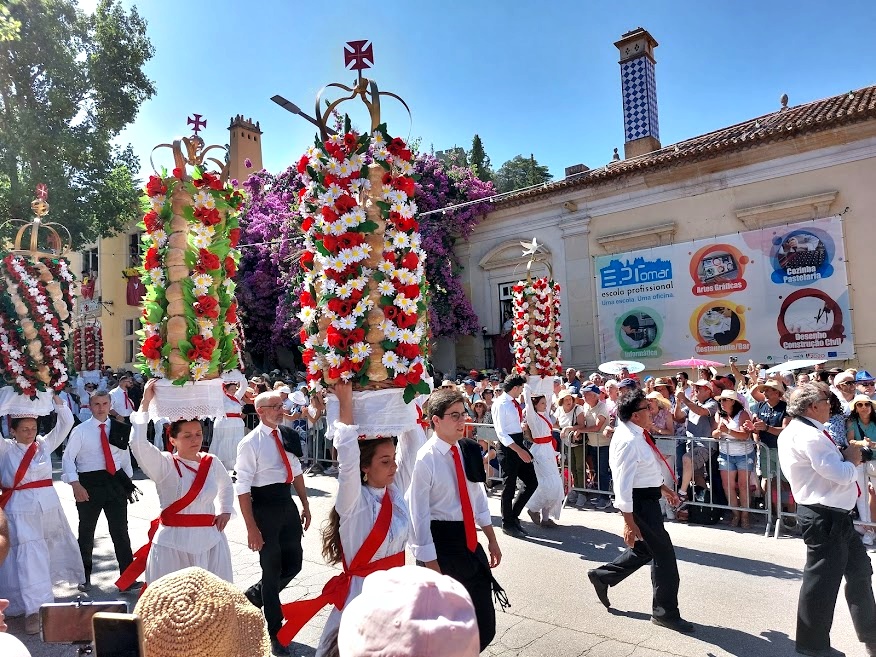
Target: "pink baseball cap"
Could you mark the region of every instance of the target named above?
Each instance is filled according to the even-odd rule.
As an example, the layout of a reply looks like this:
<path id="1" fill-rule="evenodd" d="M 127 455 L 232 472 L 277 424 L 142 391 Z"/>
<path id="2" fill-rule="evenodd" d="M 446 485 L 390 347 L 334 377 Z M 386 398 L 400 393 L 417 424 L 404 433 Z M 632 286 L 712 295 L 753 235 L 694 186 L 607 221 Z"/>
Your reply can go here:
<path id="1" fill-rule="evenodd" d="M 474 608 L 469 594 L 459 582 L 425 567 L 403 566 L 373 573 L 365 578 L 361 594 L 352 600 L 343 611 L 338 636 L 339 657 L 478 657 L 480 649 L 479 633 Z"/>

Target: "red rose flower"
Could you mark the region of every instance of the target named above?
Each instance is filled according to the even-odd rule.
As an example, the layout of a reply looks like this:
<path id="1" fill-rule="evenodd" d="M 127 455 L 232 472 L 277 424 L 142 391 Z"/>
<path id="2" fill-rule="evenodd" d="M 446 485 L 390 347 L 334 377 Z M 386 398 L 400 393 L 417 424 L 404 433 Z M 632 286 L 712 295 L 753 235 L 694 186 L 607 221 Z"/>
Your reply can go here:
<path id="1" fill-rule="evenodd" d="M 338 220 L 339 216 L 330 207 L 324 207 L 320 210 L 324 220 L 329 223 L 332 223 Z"/>
<path id="2" fill-rule="evenodd" d="M 301 228 L 303 232 L 307 232 L 311 230 L 314 222 L 313 218 L 309 216 L 305 218 L 302 222 Z"/>
<path id="3" fill-rule="evenodd" d="M 163 345 L 162 338 L 158 335 L 153 335 L 145 340 L 141 348 L 141 353 L 148 359 L 154 360 L 161 358 L 161 349 Z"/>
<path id="4" fill-rule="evenodd" d="M 198 268 L 204 272 L 219 269 L 220 265 L 220 261 L 218 257 L 207 249 L 201 248 L 199 251 L 199 259 Z"/>
<path id="5" fill-rule="evenodd" d="M 314 359 L 315 355 L 315 351 L 312 349 L 306 349 L 302 351 L 302 360 L 305 365 L 307 365 Z"/>
<path id="6" fill-rule="evenodd" d="M 343 341 L 344 337 L 336 327 L 329 325 L 326 331 L 326 339 L 330 347 L 335 348 L 339 348 Z"/>
<path id="7" fill-rule="evenodd" d="M 415 252 L 410 251 L 401 259 L 401 266 L 409 270 L 414 271 L 417 267 L 419 263 L 419 259 Z"/>
<path id="8" fill-rule="evenodd" d="M 194 210 L 194 217 L 202 222 L 206 226 L 217 225 L 221 220 L 221 216 L 218 209 L 214 208 L 210 209 L 205 207 L 201 207 Z"/>
<path id="9" fill-rule="evenodd" d="M 337 237 L 338 245 L 342 248 L 350 248 L 361 245 L 365 240 L 365 236 L 361 233 L 353 233 L 348 232 Z"/>
<path id="10" fill-rule="evenodd" d="M 153 246 L 147 250 L 146 255 L 144 259 L 144 267 L 147 271 L 161 266 L 161 262 L 158 253 L 157 247 Z"/>
<path id="11" fill-rule="evenodd" d="M 334 174 L 327 173 L 324 177 L 324 187 L 328 187 L 333 184 L 339 184 L 339 180 Z"/>
<path id="12" fill-rule="evenodd" d="M 399 343 L 399 344 L 395 351 L 401 357 L 411 360 L 420 355 L 420 350 L 418 345 L 405 343 Z"/>
<path id="13" fill-rule="evenodd" d="M 232 228 L 229 232 L 229 238 L 231 247 L 234 248 L 238 245 L 240 237 L 240 228 Z"/>
<path id="14" fill-rule="evenodd" d="M 416 325 L 418 317 L 415 313 L 406 314 L 402 312 L 395 320 L 395 322 L 399 328 L 410 328 Z"/>
<path id="15" fill-rule="evenodd" d="M 302 328 L 299 332 L 299 340 L 302 344 L 307 340 L 308 336 L 306 329 Z"/>
<path id="16" fill-rule="evenodd" d="M 400 373 L 395 376 L 393 380 L 393 384 L 397 387 L 406 387 L 407 383 L 407 378 L 405 374 Z"/>
<path id="17" fill-rule="evenodd" d="M 405 176 L 396 177 L 392 182 L 392 187 L 397 190 L 403 191 L 407 196 L 413 196 L 415 191 L 415 184 L 413 179 Z"/>
<path id="18" fill-rule="evenodd" d="M 363 290 L 352 289 L 349 299 L 351 304 L 355 306 L 362 298 L 365 295 Z"/>
<path id="19" fill-rule="evenodd" d="M 392 155 L 397 156 L 405 149 L 406 145 L 404 141 L 400 138 L 396 137 L 387 145 L 387 149 Z"/>
<path id="20" fill-rule="evenodd" d="M 365 332 L 363 328 L 359 327 L 359 328 L 354 329 L 350 332 L 350 336 L 351 344 L 364 341 L 365 337 Z"/>
<path id="21" fill-rule="evenodd" d="M 237 307 L 237 303 L 233 301 L 226 312 L 226 322 L 230 324 L 236 324 L 238 320 L 237 313 L 236 315 Z"/>
<path id="22" fill-rule="evenodd" d="M 382 180 L 382 184 L 385 185 L 391 185 L 393 179 L 391 173 L 387 170 L 383 175 Z"/>
<path id="23" fill-rule="evenodd" d="M 300 302 L 303 307 L 316 307 L 312 296 L 309 291 L 302 291 L 300 294 Z"/>
<path id="24" fill-rule="evenodd" d="M 335 208 L 339 214 L 343 214 L 349 211 L 354 208 L 358 205 L 356 201 L 353 198 L 346 194 L 342 194 L 335 202 Z"/>
<path id="25" fill-rule="evenodd" d="M 420 290 L 419 285 L 410 284 L 412 285 L 405 285 L 399 290 L 409 299 L 416 300 L 420 295 Z"/>
<path id="26" fill-rule="evenodd" d="M 343 139 L 345 148 L 347 148 L 348 152 L 352 152 L 357 148 L 358 136 L 354 132 L 350 132 L 345 134 Z"/>
<path id="27" fill-rule="evenodd" d="M 401 310 L 397 306 L 393 305 L 383 307 L 383 311 L 385 318 L 391 321 L 395 322 L 395 321 L 399 314 L 401 314 Z"/>
<path id="28" fill-rule="evenodd" d="M 423 367 L 422 363 L 416 363 L 408 370 L 407 377 L 408 383 L 413 384 L 417 384 L 421 380 L 423 373 Z"/>
<path id="29" fill-rule="evenodd" d="M 144 215 L 143 220 L 145 228 L 147 232 L 153 232 L 157 229 L 161 227 L 162 223 L 160 219 L 158 214 L 154 211 L 149 211 Z"/>
<path id="30" fill-rule="evenodd" d="M 200 295 L 194 305 L 195 314 L 199 317 L 205 317 L 214 319 L 218 319 L 219 312 L 217 299 L 208 295 Z"/>
<path id="31" fill-rule="evenodd" d="M 302 174 L 306 173 L 307 167 L 309 162 L 309 158 L 307 155 L 303 155 L 300 159 L 297 165 L 297 169 L 298 173 Z"/>
<path id="32" fill-rule="evenodd" d="M 184 176 L 184 172 L 183 169 L 179 168 L 174 168 L 172 174 L 174 177 L 181 180 Z"/>
<path id="33" fill-rule="evenodd" d="M 338 251 L 338 238 L 333 235 L 324 235 L 321 240 L 324 248 L 332 254 L 336 254 Z"/>
<path id="34" fill-rule="evenodd" d="M 225 272 L 227 277 L 234 277 L 236 274 L 236 264 L 234 260 L 231 256 L 227 256 L 225 260 Z"/>
<path id="35" fill-rule="evenodd" d="M 163 182 L 161 178 L 156 176 L 150 176 L 146 186 L 146 191 L 148 196 L 156 196 L 166 194 L 167 190 L 167 186 Z"/>
<path id="36" fill-rule="evenodd" d="M 335 297 L 328 301 L 328 309 L 342 317 L 347 316 L 352 311 L 352 306 L 348 300 Z"/>
<path id="37" fill-rule="evenodd" d="M 313 252 L 309 251 L 303 251 L 300 257 L 300 263 L 301 267 L 309 270 L 312 266 L 314 261 L 314 256 Z"/>

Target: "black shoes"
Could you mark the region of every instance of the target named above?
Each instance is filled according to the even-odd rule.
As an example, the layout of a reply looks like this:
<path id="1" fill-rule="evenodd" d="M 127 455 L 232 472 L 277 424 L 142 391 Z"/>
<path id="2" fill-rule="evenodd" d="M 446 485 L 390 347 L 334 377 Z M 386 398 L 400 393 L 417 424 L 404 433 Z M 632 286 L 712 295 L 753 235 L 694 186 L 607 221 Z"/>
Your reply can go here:
<path id="1" fill-rule="evenodd" d="M 595 570 L 590 569 L 587 574 L 590 581 L 594 588 L 599 601 L 608 609 L 611 605 L 610 601 L 607 595 L 608 585 L 604 584 L 598 577 Z"/>
<path id="2" fill-rule="evenodd" d="M 252 589 L 248 589 L 244 591 L 245 597 L 256 607 L 260 609 L 263 607 L 263 603 L 260 597 L 255 594 Z"/>
<path id="3" fill-rule="evenodd" d="M 86 593 L 91 591 L 92 587 L 92 585 L 90 581 L 85 581 L 87 582 L 82 583 L 77 586 L 77 588 L 80 592 L 84 592 Z"/>
<path id="4" fill-rule="evenodd" d="M 137 580 L 128 587 L 124 589 L 118 589 L 124 593 L 135 591 L 139 591 L 143 586 L 145 582 Z"/>
<path id="5" fill-rule="evenodd" d="M 514 521 L 503 522 L 502 529 L 504 533 L 515 538 L 526 538 L 529 534 L 521 527 L 519 520 L 512 520 Z"/>
<path id="6" fill-rule="evenodd" d="M 276 638 L 272 637 L 270 640 L 271 646 L 271 650 L 272 654 L 276 657 L 291 657 L 293 654 L 290 648 L 281 644 Z"/>
<path id="7" fill-rule="evenodd" d="M 651 622 L 656 625 L 682 633 L 689 634 L 696 632 L 693 624 L 681 618 L 672 619 L 660 618 L 652 616 L 651 618 Z"/>
<path id="8" fill-rule="evenodd" d="M 815 649 L 811 649 L 800 647 L 796 647 L 795 649 L 798 654 L 805 655 L 812 657 L 841 657 L 845 655 L 845 653 L 843 653 L 834 648 Z M 868 651 L 868 655 L 873 654 Z"/>

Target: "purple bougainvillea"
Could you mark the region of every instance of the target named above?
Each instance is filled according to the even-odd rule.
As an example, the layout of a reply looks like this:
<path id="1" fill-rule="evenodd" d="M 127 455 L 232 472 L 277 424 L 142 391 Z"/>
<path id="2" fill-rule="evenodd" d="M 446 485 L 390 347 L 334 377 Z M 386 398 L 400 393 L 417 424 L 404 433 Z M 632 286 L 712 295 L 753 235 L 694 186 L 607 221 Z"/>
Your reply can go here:
<path id="1" fill-rule="evenodd" d="M 277 346 L 294 347 L 297 343 L 300 323 L 296 316 L 300 309 L 298 293 L 301 276 L 298 255 L 303 246 L 299 217 L 293 205 L 303 184 L 294 169 L 290 168 L 275 176 L 263 170 L 251 175 L 244 185 L 248 198 L 241 221 L 241 260 L 238 270 L 238 298 L 247 341 L 247 349 L 257 361 L 272 360 Z M 420 226 L 424 249 L 427 253 L 426 275 L 431 288 L 430 311 L 431 330 L 434 337 L 452 337 L 475 334 L 481 326 L 459 278 L 460 264 L 453 251 L 456 240 L 468 237 L 489 207 L 485 201 L 459 209 L 422 216 Z M 448 168 L 434 156 L 420 153 L 415 162 L 415 170 L 419 177 L 416 199 L 420 212 L 439 210 L 448 206 L 488 197 L 495 193 L 492 183 L 481 182 L 470 169 L 456 167 Z"/>
<path id="2" fill-rule="evenodd" d="M 241 235 L 240 246 L 242 255 L 237 277 L 238 289 L 237 294 L 247 342 L 246 348 L 256 360 L 272 359 L 277 346 L 294 347 L 297 337 L 298 321 L 296 315 L 298 311 L 297 279 L 299 272 L 296 254 L 304 244 L 298 225 L 298 216 L 292 209 L 292 205 L 302 184 L 296 171 L 290 168 L 276 176 L 263 170 L 251 175 L 244 185 L 248 198 L 241 220 Z"/>

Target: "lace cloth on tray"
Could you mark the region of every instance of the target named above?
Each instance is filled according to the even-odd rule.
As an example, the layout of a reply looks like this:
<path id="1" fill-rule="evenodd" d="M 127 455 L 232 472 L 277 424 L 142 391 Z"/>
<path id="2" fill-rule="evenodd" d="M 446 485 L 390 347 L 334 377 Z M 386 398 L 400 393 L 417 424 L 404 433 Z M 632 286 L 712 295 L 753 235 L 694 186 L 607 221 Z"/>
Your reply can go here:
<path id="1" fill-rule="evenodd" d="M 155 420 L 162 418 L 168 418 L 171 422 L 181 419 L 191 419 L 224 416 L 223 380 L 218 378 L 193 382 L 188 382 L 180 386 L 174 384 L 168 379 L 159 379 L 155 385 L 155 396 L 148 408 L 149 420 Z"/>
<path id="2" fill-rule="evenodd" d="M 418 417 L 415 405 L 403 402 L 403 389 L 387 389 L 371 391 L 354 391 L 353 396 L 353 416 L 361 434 L 369 436 L 397 436 L 415 427 Z M 332 394 L 328 394 L 326 401 L 327 426 L 332 427 L 338 419 L 339 411 L 338 399 Z"/>

